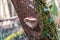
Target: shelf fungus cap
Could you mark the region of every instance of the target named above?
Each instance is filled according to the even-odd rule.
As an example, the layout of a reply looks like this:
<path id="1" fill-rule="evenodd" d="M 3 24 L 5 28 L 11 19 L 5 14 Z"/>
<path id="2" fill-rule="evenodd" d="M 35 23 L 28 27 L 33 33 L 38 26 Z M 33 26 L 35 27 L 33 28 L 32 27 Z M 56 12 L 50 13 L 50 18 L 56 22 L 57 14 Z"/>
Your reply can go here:
<path id="1" fill-rule="evenodd" d="M 24 20 L 24 21 L 28 27 L 31 27 L 29 28 L 33 29 L 37 26 L 38 22 L 38 20 L 36 18 L 32 17 L 26 17 Z"/>

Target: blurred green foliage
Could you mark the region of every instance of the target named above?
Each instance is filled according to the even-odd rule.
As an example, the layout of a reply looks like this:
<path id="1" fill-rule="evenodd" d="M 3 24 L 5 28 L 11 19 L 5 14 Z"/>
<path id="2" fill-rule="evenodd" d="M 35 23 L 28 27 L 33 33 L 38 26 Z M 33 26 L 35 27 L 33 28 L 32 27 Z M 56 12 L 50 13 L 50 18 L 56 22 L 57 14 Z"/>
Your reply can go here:
<path id="1" fill-rule="evenodd" d="M 35 0 L 36 2 L 36 6 L 37 4 L 36 8 L 40 11 L 39 19 L 43 22 L 43 29 L 42 38 L 52 37 L 49 39 L 53 40 L 57 40 L 57 36 L 56 25 L 54 22 L 53 18 L 51 17 L 50 12 L 48 9 L 50 8 L 48 6 L 47 8 L 46 1 L 47 0 Z"/>

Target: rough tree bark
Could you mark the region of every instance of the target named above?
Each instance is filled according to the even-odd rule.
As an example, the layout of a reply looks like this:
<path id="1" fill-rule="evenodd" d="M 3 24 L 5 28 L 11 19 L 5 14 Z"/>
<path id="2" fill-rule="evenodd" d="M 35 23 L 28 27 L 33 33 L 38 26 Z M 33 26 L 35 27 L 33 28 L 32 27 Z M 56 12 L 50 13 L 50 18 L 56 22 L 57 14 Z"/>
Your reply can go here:
<path id="1" fill-rule="evenodd" d="M 35 10 L 34 5 L 34 3 L 31 3 L 35 1 L 25 0 L 11 0 L 15 8 L 19 18 L 23 28 L 29 39 L 30 40 L 34 40 L 34 39 L 36 40 L 40 40 L 43 28 L 42 30 L 43 26 L 42 22 L 38 19 L 40 18 L 38 18 L 40 13 L 39 12 L 38 10 Z M 37 27 L 36 28 L 32 29 L 27 26 L 23 20 L 25 20 L 23 19 L 30 16 L 31 18 L 31 16 L 37 19 L 38 21 Z"/>

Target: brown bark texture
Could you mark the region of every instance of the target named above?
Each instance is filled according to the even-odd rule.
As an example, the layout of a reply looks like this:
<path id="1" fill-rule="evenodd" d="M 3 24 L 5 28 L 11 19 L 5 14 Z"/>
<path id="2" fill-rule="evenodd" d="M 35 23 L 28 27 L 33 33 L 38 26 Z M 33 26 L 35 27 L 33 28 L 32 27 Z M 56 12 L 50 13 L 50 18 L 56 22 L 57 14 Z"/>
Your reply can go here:
<path id="1" fill-rule="evenodd" d="M 39 16 L 40 12 L 38 10 L 34 10 L 36 9 L 31 7 L 31 6 L 28 5 L 31 4 L 34 6 L 33 3 L 32 3 L 28 0 L 11 0 L 14 6 L 16 11 L 21 23 L 24 30 L 29 39 L 30 40 L 35 40 L 33 39 L 37 40 L 42 40 L 40 39 L 41 37 L 41 36 L 43 29 L 43 25 L 40 19 L 39 20 Z M 25 17 L 29 17 L 27 16 L 32 16 L 38 20 L 38 22 L 37 27 L 33 29 L 33 30 L 26 25 L 24 21 L 23 21 Z M 44 38 L 44 40 L 45 40 L 45 39 Z M 47 39 L 46 38 L 46 40 L 47 40 Z"/>

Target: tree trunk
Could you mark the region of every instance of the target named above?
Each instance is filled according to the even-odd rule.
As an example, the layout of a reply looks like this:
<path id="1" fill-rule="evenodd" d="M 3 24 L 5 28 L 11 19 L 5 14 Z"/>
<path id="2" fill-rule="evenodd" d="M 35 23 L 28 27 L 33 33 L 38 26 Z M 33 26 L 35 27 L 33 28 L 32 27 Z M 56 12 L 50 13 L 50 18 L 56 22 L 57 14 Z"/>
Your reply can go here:
<path id="1" fill-rule="evenodd" d="M 56 26 L 54 22 L 52 22 L 54 21 L 50 22 L 52 20 L 49 20 L 53 18 L 49 18 L 52 16 L 50 16 L 50 12 L 48 11 L 46 11 L 47 5 L 46 7 L 46 2 L 45 1 L 47 0 L 42 1 L 44 0 L 37 0 L 39 1 L 35 0 L 11 0 L 15 8 L 21 23 L 23 28 L 29 39 L 30 40 L 57 40 L 56 31 Z M 28 22 L 33 23 L 29 25 L 30 24 Z M 36 26 L 34 27 L 30 28 L 32 27 L 30 26 Z M 37 7 L 38 9 L 39 10 L 36 9 Z M 38 25 L 33 25 L 36 24 Z M 39 2 L 40 2 L 40 3 L 39 4 Z M 36 6 L 36 4 L 37 4 L 37 5 Z M 32 21 L 33 22 L 31 22 L 31 21 Z M 27 24 L 27 25 L 26 26 L 26 24 Z M 42 39 L 42 37 L 43 37 L 43 38 Z"/>
<path id="2" fill-rule="evenodd" d="M 31 3 L 34 1 L 26 0 L 11 0 L 15 8 L 19 18 L 23 28 L 29 39 L 30 40 L 35 40 L 33 39 L 38 40 L 40 40 L 42 32 L 42 28 L 43 28 L 41 20 L 39 20 L 39 14 L 40 14 L 38 10 L 35 10 L 34 5 L 34 3 Z M 23 20 L 24 20 L 24 18 L 28 17 L 31 16 L 37 19 L 38 21 L 37 27 L 33 29 L 29 28 L 25 23 Z"/>

